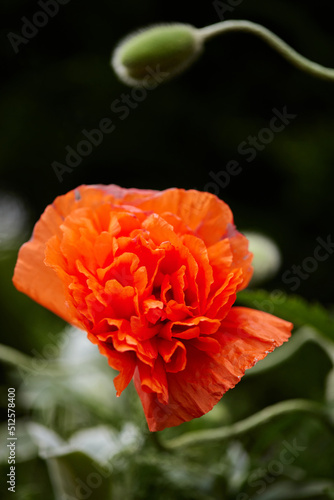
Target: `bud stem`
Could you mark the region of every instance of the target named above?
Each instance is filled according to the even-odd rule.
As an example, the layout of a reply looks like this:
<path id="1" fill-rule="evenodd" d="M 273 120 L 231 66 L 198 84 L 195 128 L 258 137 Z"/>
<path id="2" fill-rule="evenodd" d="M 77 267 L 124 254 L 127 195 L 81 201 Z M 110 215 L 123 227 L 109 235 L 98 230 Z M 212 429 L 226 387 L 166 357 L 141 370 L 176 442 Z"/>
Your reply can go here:
<path id="1" fill-rule="evenodd" d="M 214 36 L 222 34 L 226 32 L 235 31 L 242 31 L 251 33 L 257 36 L 266 42 L 270 46 L 283 56 L 288 61 L 298 68 L 316 77 L 328 80 L 334 80 L 334 69 L 325 67 L 317 63 L 313 62 L 301 55 L 275 34 L 266 28 L 259 24 L 244 20 L 231 20 L 229 21 L 225 21 L 202 28 L 198 29 L 198 33 L 202 38 L 203 42 Z"/>

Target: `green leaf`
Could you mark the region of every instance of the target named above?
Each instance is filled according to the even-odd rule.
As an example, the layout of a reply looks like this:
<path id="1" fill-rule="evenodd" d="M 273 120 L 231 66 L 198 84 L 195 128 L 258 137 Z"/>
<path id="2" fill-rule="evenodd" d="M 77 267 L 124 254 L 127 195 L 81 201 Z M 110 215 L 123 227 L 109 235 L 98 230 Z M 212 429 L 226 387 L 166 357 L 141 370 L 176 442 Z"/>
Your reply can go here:
<path id="1" fill-rule="evenodd" d="M 102 465 L 108 464 L 111 457 L 125 452 L 134 453 L 139 451 L 143 443 L 143 439 L 137 427 L 130 423 L 126 423 L 119 432 L 109 427 L 101 425 L 101 426 L 90 428 L 80 430 L 72 435 L 68 441 L 61 438 L 57 433 L 42 425 L 34 422 L 29 422 L 28 426 L 28 432 L 38 447 L 40 456 L 44 458 L 66 455 L 73 452 L 81 452 Z"/>
<path id="2" fill-rule="evenodd" d="M 106 499 L 110 498 L 112 476 L 119 467 L 127 467 L 127 458 L 139 454 L 142 443 L 142 437 L 136 427 L 131 424 L 125 424 L 120 433 L 105 426 L 101 426 L 78 431 L 67 441 L 63 440 L 58 434 L 44 426 L 31 421 L 28 426 L 28 432 L 38 447 L 40 457 L 46 461 L 56 500 L 74 500 L 78 498 L 89 498 L 93 500 Z"/>
<path id="3" fill-rule="evenodd" d="M 253 307 L 275 315 L 291 322 L 296 326 L 301 326 L 308 325 L 314 328 L 325 337 L 334 341 L 334 319 L 328 311 L 323 306 L 318 303 L 311 303 L 299 296 L 294 295 L 289 296 L 277 290 L 272 292 L 268 292 L 264 290 L 246 290 L 238 293 L 238 303 L 246 306 Z"/>
<path id="4" fill-rule="evenodd" d="M 85 454 L 81 452 L 75 452 L 74 451 L 65 455 L 47 458 L 48 469 L 56 500 L 75 500 L 79 498 L 90 498 L 90 500 L 110 499 L 110 489 L 111 471 L 100 467 L 99 464 L 95 463 Z"/>

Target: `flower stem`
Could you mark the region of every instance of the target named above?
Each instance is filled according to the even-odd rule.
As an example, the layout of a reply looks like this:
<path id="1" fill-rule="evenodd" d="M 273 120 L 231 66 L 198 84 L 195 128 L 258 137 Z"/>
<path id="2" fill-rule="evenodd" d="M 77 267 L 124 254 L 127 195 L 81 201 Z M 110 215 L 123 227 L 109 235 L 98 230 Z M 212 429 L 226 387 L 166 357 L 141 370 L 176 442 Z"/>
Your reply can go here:
<path id="1" fill-rule="evenodd" d="M 45 358 L 42 361 L 44 362 L 44 366 L 38 366 L 38 363 L 36 363 L 36 358 L 30 356 L 22 353 L 14 348 L 6 345 L 0 344 L 0 363 L 3 362 L 10 365 L 14 365 L 15 367 L 20 369 L 24 372 L 35 374 L 43 374 L 43 376 L 53 376 L 61 374 L 63 375 L 68 372 L 71 373 L 71 371 L 66 368 L 66 369 L 62 366 L 56 361 L 52 361 Z M 41 362 L 38 358 L 37 361 Z"/>
<path id="2" fill-rule="evenodd" d="M 297 52 L 285 42 L 271 31 L 259 24 L 244 20 L 231 20 L 229 21 L 225 21 L 199 29 L 198 33 L 204 41 L 212 37 L 232 31 L 242 31 L 251 33 L 257 36 L 266 42 L 270 46 L 282 55 L 288 61 L 298 68 L 313 75 L 313 76 L 327 80 L 334 80 L 334 69 L 328 68 L 311 61 Z"/>
<path id="3" fill-rule="evenodd" d="M 17 366 L 25 370 L 30 371 L 32 370 L 32 362 L 33 358 L 30 357 L 11 347 L 6 345 L 0 344 L 0 361 Z"/>
<path id="4" fill-rule="evenodd" d="M 149 435 L 151 441 L 157 449 L 158 450 L 164 452 L 169 452 L 171 451 L 160 439 L 159 433 L 157 432 L 150 432 Z"/>
<path id="5" fill-rule="evenodd" d="M 215 443 L 223 440 L 237 437 L 260 426 L 269 422 L 274 418 L 281 416 L 285 414 L 302 412 L 319 419 L 329 428 L 331 432 L 334 432 L 334 422 L 326 407 L 322 404 L 306 400 L 298 399 L 281 402 L 267 407 L 255 414 L 245 419 L 231 425 L 215 429 L 192 432 L 187 433 L 181 436 L 168 441 L 164 442 L 164 448 L 171 450 L 178 450 L 185 447 L 206 444 L 211 442 Z"/>

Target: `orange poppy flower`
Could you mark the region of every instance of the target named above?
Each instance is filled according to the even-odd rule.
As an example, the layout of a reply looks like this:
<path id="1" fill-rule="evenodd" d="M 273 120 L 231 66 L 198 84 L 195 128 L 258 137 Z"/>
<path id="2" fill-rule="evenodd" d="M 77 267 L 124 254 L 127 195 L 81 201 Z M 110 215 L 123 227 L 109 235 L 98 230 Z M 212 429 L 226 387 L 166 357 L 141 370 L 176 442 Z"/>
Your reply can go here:
<path id="1" fill-rule="evenodd" d="M 90 340 L 97 345 L 112 367 L 120 372 L 113 382 L 119 396 L 133 378 L 151 431 L 161 430 L 198 417 L 210 411 L 228 389 L 234 387 L 246 370 L 288 339 L 291 333 L 292 324 L 266 313 L 242 307 L 232 307 L 238 291 L 247 286 L 252 274 L 251 259 L 247 239 L 234 228 L 232 212 L 225 203 L 209 193 L 174 188 L 163 191 L 124 189 L 114 185 L 106 186 L 97 185 L 80 187 L 56 199 L 45 211 L 36 225 L 31 240 L 20 249 L 13 280 L 17 288 L 70 323 L 86 331 Z"/>

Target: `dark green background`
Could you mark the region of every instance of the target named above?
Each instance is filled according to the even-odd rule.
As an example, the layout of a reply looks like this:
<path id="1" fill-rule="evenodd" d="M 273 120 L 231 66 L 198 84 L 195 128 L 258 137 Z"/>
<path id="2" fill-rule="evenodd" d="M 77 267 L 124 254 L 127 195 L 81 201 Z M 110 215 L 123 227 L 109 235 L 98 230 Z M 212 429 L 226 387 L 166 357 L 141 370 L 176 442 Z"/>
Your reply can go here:
<path id="1" fill-rule="evenodd" d="M 313 255 L 319 236 L 325 239 L 333 230 L 334 140 L 334 83 L 318 80 L 294 68 L 259 40 L 250 34 L 234 33 L 209 41 L 202 57 L 182 76 L 149 92 L 146 99 L 123 120 L 109 107 L 124 94 L 131 94 L 131 89 L 119 82 L 109 65 L 111 51 L 120 38 L 135 29 L 152 23 L 173 21 L 186 22 L 198 27 L 218 22 L 220 17 L 212 2 L 97 1 L 93 3 L 71 0 L 26 44 L 20 44 L 16 55 L 8 38 L 8 33 L 22 34 L 23 16 L 30 20 L 41 7 L 34 1 L 2 1 L 6 14 L 2 31 L 3 79 L 0 96 L 2 121 L 0 159 L 2 189 L 22 196 L 29 214 L 26 234 L 22 235 L 21 242 L 28 238 L 33 226 L 46 206 L 57 196 L 81 184 L 114 183 L 126 187 L 163 189 L 174 186 L 204 190 L 211 179 L 209 172 L 221 172 L 230 160 L 239 161 L 243 173 L 231 178 L 229 185 L 217 192 L 232 208 L 238 229 L 261 231 L 275 239 L 283 254 L 282 270 L 268 286 L 268 290 L 279 288 L 290 293 L 289 285 L 282 282 L 282 273 Z M 264 24 L 306 56 L 327 66 L 334 66 L 333 4 L 329 2 L 244 0 L 230 12 L 224 13 L 226 19 L 247 19 Z M 32 309 L 37 320 L 50 315 L 12 288 L 11 279 L 17 251 L 15 247 L 11 252 L 2 252 L 2 320 L 4 341 L 22 348 L 30 347 L 26 323 Z M 117 128 L 70 173 L 64 173 L 63 182 L 59 182 L 51 165 L 55 161 L 65 163 L 66 145 L 75 148 L 84 137 L 81 131 L 95 129 L 103 118 L 111 118 Z M 273 115 L 273 108 L 284 109 L 298 116 L 249 163 L 237 152 L 240 143 L 267 127 Z M 318 270 L 302 281 L 297 292 L 309 300 L 318 300 L 329 306 L 332 302 L 333 292 L 334 257 L 319 263 Z M 16 312 L 26 310 L 26 316 Z"/>
<path id="2" fill-rule="evenodd" d="M 126 187 L 162 189 L 174 186 L 204 190 L 211 179 L 209 173 L 222 171 L 230 160 L 239 161 L 242 169 L 218 195 L 232 207 L 238 229 L 263 232 L 275 240 L 283 253 L 281 272 L 265 287 L 290 292 L 289 286 L 282 281 L 282 273 L 312 256 L 319 236 L 324 239 L 333 234 L 334 136 L 334 83 L 318 80 L 295 69 L 254 36 L 240 33 L 229 34 L 209 42 L 202 57 L 182 76 L 148 93 L 147 98 L 123 120 L 110 109 L 111 103 L 132 91 L 118 80 L 109 66 L 110 55 L 118 40 L 136 28 L 159 22 L 178 21 L 200 27 L 218 22 L 219 16 L 211 1 L 171 2 L 124 0 L 69 1 L 26 45 L 21 44 L 16 55 L 7 37 L 10 32 L 21 34 L 23 16 L 31 20 L 40 7 L 36 1 L 2 0 L 2 81 L 0 95 L 1 124 L 0 145 L 1 190 L 21 197 L 28 212 L 26 229 L 11 248 L 0 248 L 0 307 L 1 319 L 0 342 L 32 355 L 43 350 L 48 332 L 57 333 L 64 327 L 63 322 L 14 289 L 11 279 L 19 245 L 28 239 L 34 224 L 46 206 L 56 197 L 82 184 L 113 183 Z M 304 55 L 326 66 L 334 66 L 334 2 L 307 0 L 244 0 L 231 12 L 226 12 L 225 19 L 246 19 L 261 23 L 281 37 Z M 328 358 L 310 347 L 267 381 L 259 376 L 241 383 L 239 389 L 224 396 L 234 421 L 282 399 L 300 397 L 323 401 L 323 378 L 330 368 Z M 95 129 L 103 118 L 111 118 L 117 128 L 70 174 L 64 174 L 63 182 L 59 182 L 51 166 L 54 161 L 65 162 L 66 146 L 75 147 L 83 138 L 82 129 Z M 274 140 L 249 163 L 238 152 L 239 144 L 269 125 L 274 109 L 284 109 L 297 116 L 285 130 L 275 135 Z M 330 255 L 307 279 L 301 281 L 297 293 L 311 301 L 317 300 L 330 308 L 333 301 L 334 256 Z M 6 407 L 7 386 L 18 383 L 17 374 L 1 364 L 2 389 L 1 406 Z M 312 453 L 308 451 L 306 469 L 321 477 L 331 477 L 328 459 L 312 464 Z M 327 437 L 309 439 L 309 449 L 316 449 L 315 455 L 321 455 L 326 446 Z M 273 429 L 266 434 L 267 441 L 290 439 Z"/>

